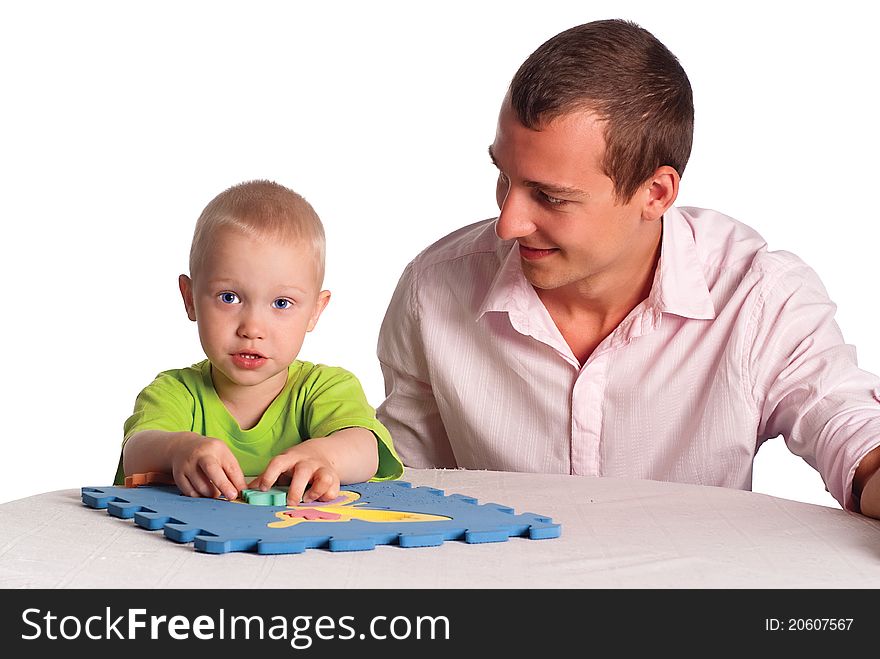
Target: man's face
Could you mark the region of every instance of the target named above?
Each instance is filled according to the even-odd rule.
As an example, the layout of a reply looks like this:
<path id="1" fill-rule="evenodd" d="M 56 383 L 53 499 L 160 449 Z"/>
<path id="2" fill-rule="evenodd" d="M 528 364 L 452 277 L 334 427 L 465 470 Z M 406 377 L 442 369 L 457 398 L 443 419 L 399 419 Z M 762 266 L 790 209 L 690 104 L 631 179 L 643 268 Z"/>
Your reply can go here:
<path id="1" fill-rule="evenodd" d="M 221 229 L 193 280 L 181 276 L 181 289 L 189 317 L 197 322 L 202 347 L 212 364 L 212 373 L 218 392 L 229 393 L 236 387 L 253 387 L 277 394 L 286 382 L 288 366 L 294 361 L 302 345 L 305 333 L 312 330 L 329 298 L 329 291 L 320 291 L 313 256 L 303 247 L 282 242 L 252 238 L 232 229 Z"/>
<path id="2" fill-rule="evenodd" d="M 503 240 L 517 239 L 523 271 L 527 279 L 539 292 L 572 288 L 584 292 L 593 292 L 623 283 L 628 276 L 643 269 L 659 240 L 659 222 L 644 222 L 642 215 L 649 196 L 647 188 L 638 190 L 631 200 L 620 204 L 615 198 L 612 180 L 602 171 L 601 164 L 605 149 L 604 124 L 590 111 L 575 111 L 558 117 L 538 131 L 522 126 L 506 99 L 500 114 L 494 143 L 490 147 L 490 154 L 499 170 L 496 195 L 500 213 L 496 226 L 496 234 Z"/>

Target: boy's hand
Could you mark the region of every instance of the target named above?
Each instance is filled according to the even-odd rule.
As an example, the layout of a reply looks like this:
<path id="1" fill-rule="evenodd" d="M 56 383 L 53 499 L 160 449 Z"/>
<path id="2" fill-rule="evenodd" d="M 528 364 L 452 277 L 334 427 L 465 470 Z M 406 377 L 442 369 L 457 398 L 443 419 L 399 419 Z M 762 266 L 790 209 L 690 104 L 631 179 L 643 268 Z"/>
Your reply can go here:
<path id="1" fill-rule="evenodd" d="M 254 480 L 248 487 L 265 491 L 272 487 L 282 474 L 288 474 L 291 480 L 287 497 L 287 505 L 294 506 L 302 502 L 309 503 L 317 500 L 326 501 L 332 500 L 339 495 L 340 479 L 335 469 L 326 458 L 303 442 L 272 458 L 263 473 Z"/>
<path id="2" fill-rule="evenodd" d="M 246 487 L 244 476 L 236 459 L 227 445 L 222 440 L 193 434 L 177 439 L 178 443 L 172 454 L 172 471 L 175 482 L 185 496 L 217 498 L 222 494 L 231 501 L 237 498 L 239 493 Z"/>

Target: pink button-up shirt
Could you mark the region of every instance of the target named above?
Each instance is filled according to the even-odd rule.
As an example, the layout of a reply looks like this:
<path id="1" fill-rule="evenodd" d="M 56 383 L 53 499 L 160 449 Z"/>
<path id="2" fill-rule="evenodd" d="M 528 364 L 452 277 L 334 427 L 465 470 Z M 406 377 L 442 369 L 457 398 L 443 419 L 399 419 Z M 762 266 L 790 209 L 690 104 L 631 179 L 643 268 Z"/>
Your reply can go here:
<path id="1" fill-rule="evenodd" d="M 377 410 L 405 464 L 416 468 L 443 467 L 576 474 L 661 480 L 750 489 L 755 452 L 766 439 L 783 435 L 790 450 L 818 469 L 830 493 L 845 507 L 852 508 L 851 481 L 859 460 L 880 442 L 880 378 L 857 368 L 855 350 L 844 342 L 834 318 L 835 307 L 814 271 L 790 252 L 770 252 L 756 231 L 718 212 L 693 208 L 672 208 L 664 215 L 660 259 L 649 297 L 638 305 L 581 366 L 523 273 L 515 244 L 496 237 L 494 219 L 459 229 L 423 251 L 406 267 L 391 301 L 379 336 L 378 355 L 385 379 L 387 397 Z"/>

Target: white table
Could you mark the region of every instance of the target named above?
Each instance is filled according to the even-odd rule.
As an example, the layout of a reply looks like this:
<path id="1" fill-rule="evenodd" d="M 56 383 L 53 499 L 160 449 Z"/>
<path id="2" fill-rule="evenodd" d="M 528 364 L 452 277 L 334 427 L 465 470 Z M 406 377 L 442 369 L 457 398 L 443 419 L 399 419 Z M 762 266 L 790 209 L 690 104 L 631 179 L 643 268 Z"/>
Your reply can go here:
<path id="1" fill-rule="evenodd" d="M 53 491 L 0 505 L 0 587 L 5 588 L 711 588 L 880 588 L 880 522 L 838 509 L 790 501 L 752 492 L 650 481 L 461 470 L 408 470 L 402 480 L 512 507 L 516 513 L 530 512 L 545 515 L 562 525 L 562 537 L 537 541 L 515 537 L 501 543 L 473 544 L 450 540 L 438 547 L 408 548 L 383 544 L 370 551 L 341 552 L 312 548 L 301 554 L 266 556 L 249 553 L 206 554 L 166 539 L 160 531 L 152 532 L 82 504 L 79 490 Z"/>

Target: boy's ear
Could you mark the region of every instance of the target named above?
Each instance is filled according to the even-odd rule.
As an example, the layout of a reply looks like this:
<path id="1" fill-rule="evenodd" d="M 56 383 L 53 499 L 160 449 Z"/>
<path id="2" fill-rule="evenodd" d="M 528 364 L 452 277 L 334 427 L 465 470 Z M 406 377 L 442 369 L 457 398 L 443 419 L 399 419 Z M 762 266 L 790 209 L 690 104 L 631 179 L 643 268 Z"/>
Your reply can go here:
<path id="1" fill-rule="evenodd" d="M 307 332 L 311 332 L 316 325 L 321 314 L 326 307 L 330 300 L 331 294 L 329 290 L 322 290 L 318 295 L 318 297 L 314 311 L 307 327 Z"/>
<path id="2" fill-rule="evenodd" d="M 196 321 L 195 309 L 193 299 L 193 291 L 192 280 L 187 275 L 181 274 L 178 281 L 180 290 L 188 318 L 192 321 Z"/>

